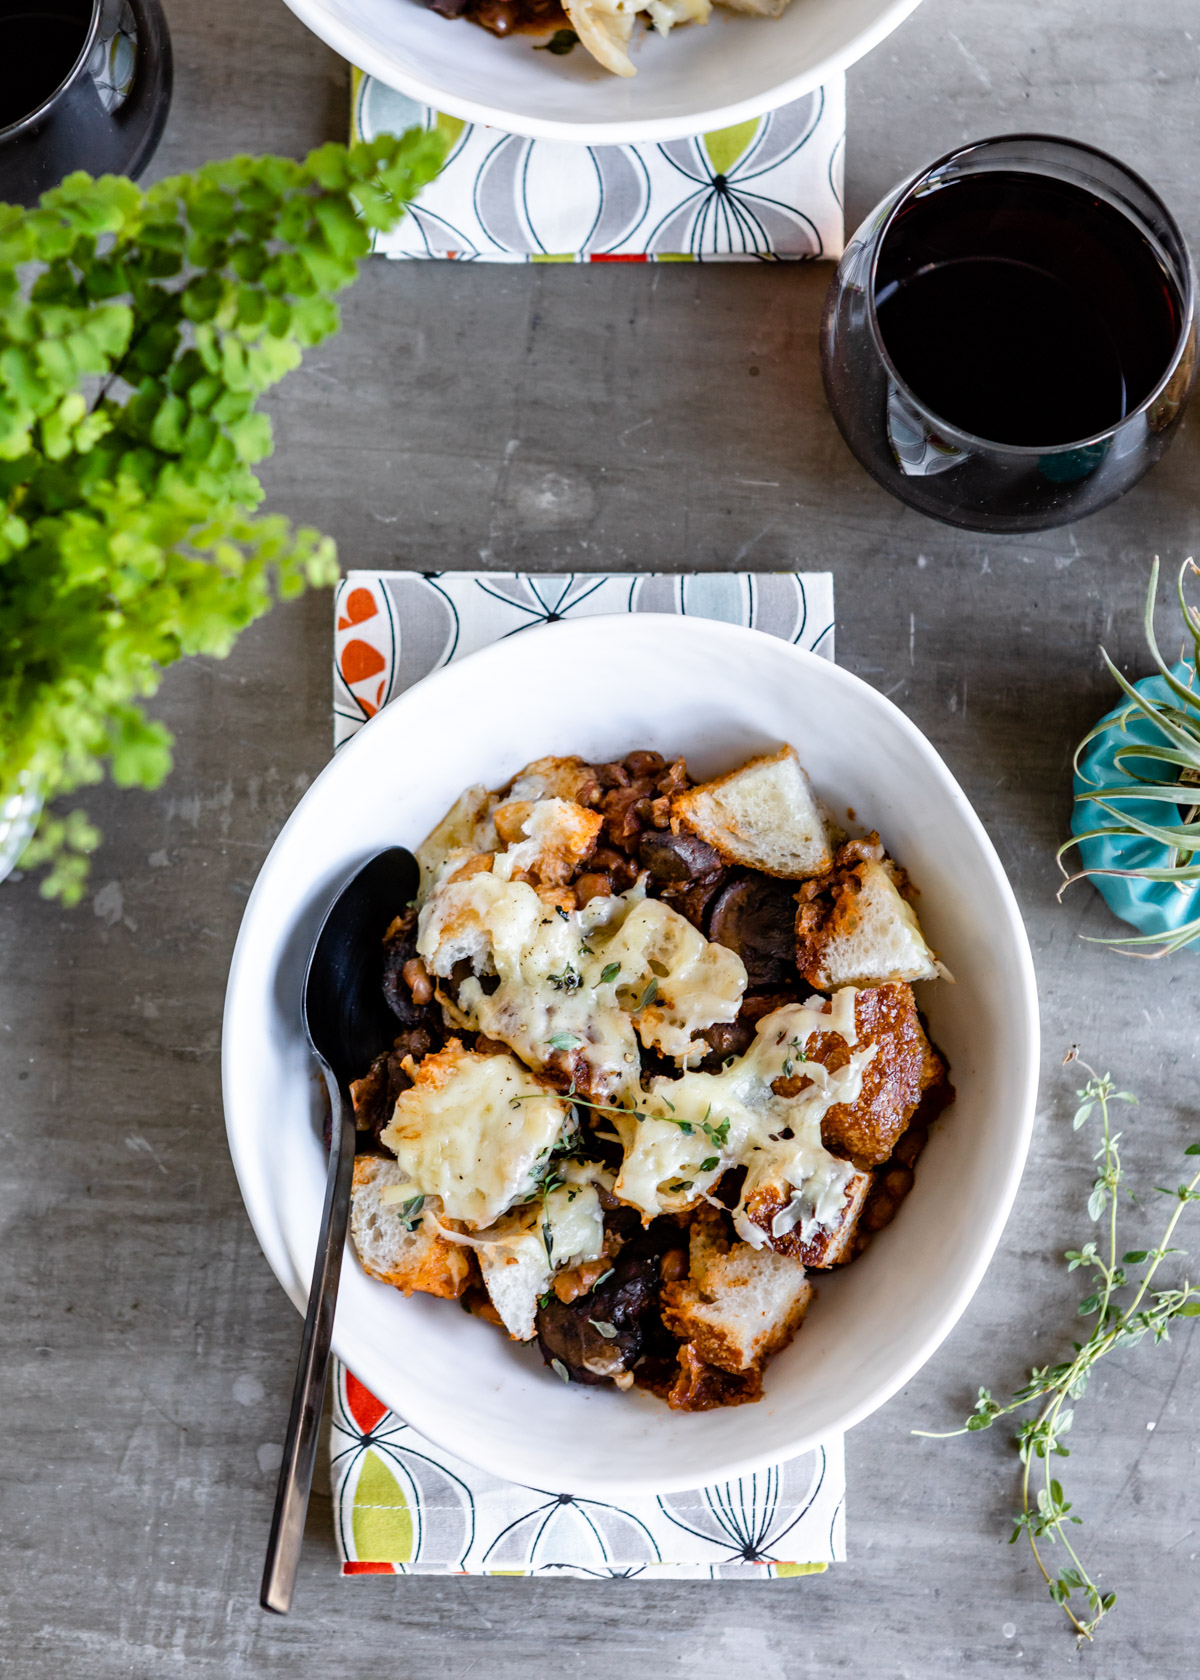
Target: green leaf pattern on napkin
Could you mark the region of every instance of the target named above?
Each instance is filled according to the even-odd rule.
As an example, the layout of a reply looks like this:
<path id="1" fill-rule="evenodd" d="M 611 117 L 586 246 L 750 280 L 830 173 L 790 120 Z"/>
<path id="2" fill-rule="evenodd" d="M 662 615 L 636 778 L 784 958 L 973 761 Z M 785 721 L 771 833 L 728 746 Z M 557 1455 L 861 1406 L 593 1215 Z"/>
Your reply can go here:
<path id="1" fill-rule="evenodd" d="M 352 97 L 352 132 L 364 139 L 416 125 L 441 130 L 453 143 L 446 165 L 398 230 L 377 240 L 376 249 L 391 256 L 533 262 L 618 261 L 802 260 L 840 256 L 843 240 L 841 185 L 845 113 L 844 77 L 777 110 L 703 135 L 656 144 L 592 146 L 523 137 L 451 118 L 355 70 Z M 525 41 L 497 42 L 497 51 L 526 51 Z M 556 74 L 554 59 L 545 58 L 546 74 Z"/>
<path id="2" fill-rule="evenodd" d="M 613 1502 L 501 1481 L 458 1460 L 405 1424 L 336 1361 L 331 1451 L 336 1534 L 344 1574 L 408 1573 L 736 1578 L 785 1578 L 819 1572 L 844 1554 L 842 1503 L 844 1481 L 841 1440 L 766 1471 L 688 1492 Z"/>

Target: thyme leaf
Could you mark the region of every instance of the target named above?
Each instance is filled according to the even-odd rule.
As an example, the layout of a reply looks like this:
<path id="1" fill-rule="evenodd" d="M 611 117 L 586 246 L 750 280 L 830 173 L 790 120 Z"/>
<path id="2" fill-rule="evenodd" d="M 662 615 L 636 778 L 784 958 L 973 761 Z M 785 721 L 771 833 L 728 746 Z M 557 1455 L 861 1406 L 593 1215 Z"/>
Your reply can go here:
<path id="1" fill-rule="evenodd" d="M 414 1196 L 402 1204 L 397 1210 L 398 1220 L 404 1230 L 411 1233 L 420 1222 L 426 1196 L 422 1193 Z"/>

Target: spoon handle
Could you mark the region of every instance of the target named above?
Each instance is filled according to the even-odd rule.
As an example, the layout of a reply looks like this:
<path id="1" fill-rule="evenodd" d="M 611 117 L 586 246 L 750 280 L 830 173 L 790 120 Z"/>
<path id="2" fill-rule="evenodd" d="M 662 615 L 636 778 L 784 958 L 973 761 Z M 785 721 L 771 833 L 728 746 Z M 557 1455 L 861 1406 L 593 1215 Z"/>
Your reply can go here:
<path id="1" fill-rule="evenodd" d="M 327 1065 L 323 1067 L 333 1106 L 331 1145 L 323 1212 L 260 1595 L 262 1608 L 284 1615 L 290 1608 L 303 1536 L 324 1395 L 337 1292 L 346 1235 L 356 1139 L 353 1111 Z"/>

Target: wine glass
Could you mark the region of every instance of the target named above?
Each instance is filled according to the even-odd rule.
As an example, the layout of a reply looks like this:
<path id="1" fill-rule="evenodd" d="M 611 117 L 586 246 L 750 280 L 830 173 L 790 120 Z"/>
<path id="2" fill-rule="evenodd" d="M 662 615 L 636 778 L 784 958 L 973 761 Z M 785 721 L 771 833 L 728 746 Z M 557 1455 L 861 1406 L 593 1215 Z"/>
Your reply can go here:
<path id="1" fill-rule="evenodd" d="M 1175 219 L 1150 187 L 1119 161 L 1082 143 L 1035 134 L 997 137 L 958 148 L 895 189 L 866 219 L 848 244 L 828 294 L 821 327 L 821 369 L 832 413 L 853 453 L 878 482 L 907 504 L 949 524 L 991 532 L 1034 531 L 1072 522 L 1122 496 L 1161 457 L 1179 424 L 1196 373 L 1195 270 Z"/>

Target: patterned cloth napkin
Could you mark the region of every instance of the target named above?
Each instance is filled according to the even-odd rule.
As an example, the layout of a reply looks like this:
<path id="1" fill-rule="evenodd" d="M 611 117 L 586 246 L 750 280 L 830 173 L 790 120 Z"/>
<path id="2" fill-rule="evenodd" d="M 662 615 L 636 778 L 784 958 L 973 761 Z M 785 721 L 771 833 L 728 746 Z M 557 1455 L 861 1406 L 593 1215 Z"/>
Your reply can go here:
<path id="1" fill-rule="evenodd" d="M 447 162 L 392 234 L 379 239 L 376 248 L 388 256 L 512 262 L 797 260 L 840 257 L 843 246 L 842 182 L 845 124 L 844 76 L 778 110 L 722 130 L 675 141 L 596 147 L 512 135 L 436 112 L 354 69 L 352 81 L 352 135 L 357 140 L 418 125 L 443 130 L 453 144 Z"/>
<path id="2" fill-rule="evenodd" d="M 336 1533 L 343 1574 L 472 1574 L 682 1577 L 788 1577 L 820 1572 L 844 1556 L 844 1442 L 837 1436 L 815 1451 L 766 1471 L 699 1489 L 612 1503 L 509 1483 L 465 1463 L 418 1435 L 335 1360 L 330 1458 Z M 334 747 L 342 745 L 379 709 L 429 672 L 498 639 L 565 618 L 628 612 L 680 613 L 747 625 L 834 658 L 833 591 L 831 574 L 503 574 L 351 571 L 340 583 L 335 602 Z"/>

